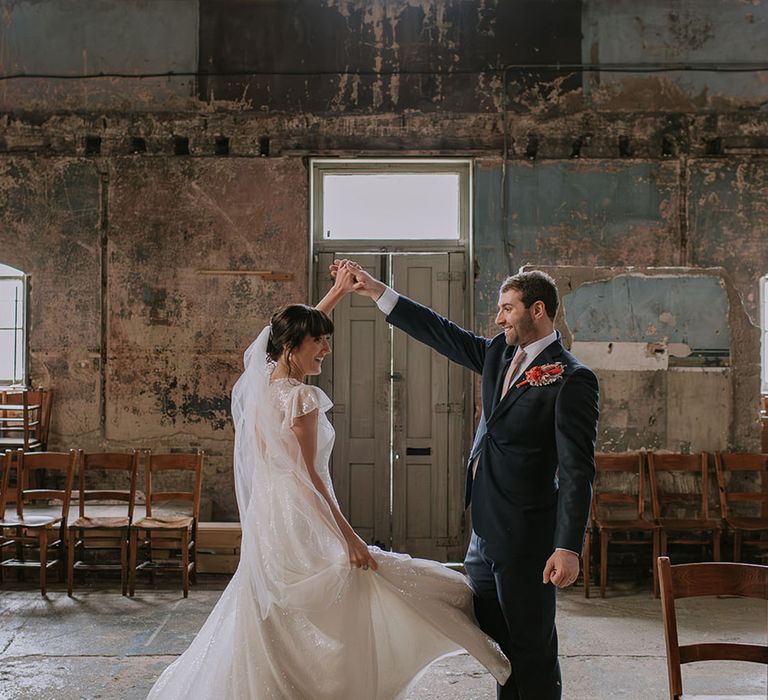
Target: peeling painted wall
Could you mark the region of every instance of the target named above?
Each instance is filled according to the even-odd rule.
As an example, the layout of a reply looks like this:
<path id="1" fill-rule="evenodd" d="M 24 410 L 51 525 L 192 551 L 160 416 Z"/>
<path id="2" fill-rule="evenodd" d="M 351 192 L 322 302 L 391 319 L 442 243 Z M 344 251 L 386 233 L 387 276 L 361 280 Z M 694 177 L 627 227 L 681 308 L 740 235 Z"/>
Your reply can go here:
<path id="1" fill-rule="evenodd" d="M 342 0 L 275 2 L 184 0 L 126 3 L 121 0 L 0 0 L 0 74 L 109 75 L 85 80 L 61 77 L 0 79 L 0 261 L 33 274 L 31 345 L 33 383 L 56 387 L 53 445 L 98 449 L 203 447 L 209 454 L 204 484 L 216 518 L 234 517 L 228 393 L 240 370 L 242 352 L 276 306 L 307 297 L 308 235 L 308 156 L 462 156 L 474 158 L 475 327 L 491 332 L 499 282 L 522 265 L 546 266 L 560 282 L 564 298 L 561 326 L 569 342 L 597 368 L 603 387 L 602 449 L 758 449 L 759 348 L 757 279 L 768 272 L 768 125 L 766 72 L 613 73 L 509 66 L 522 63 L 766 61 L 768 3 L 761 0 L 650 1 Z M 284 283 L 252 275 L 210 274 L 215 270 L 289 271 L 294 278 Z M 630 311 L 621 294 L 639 302 Z"/>

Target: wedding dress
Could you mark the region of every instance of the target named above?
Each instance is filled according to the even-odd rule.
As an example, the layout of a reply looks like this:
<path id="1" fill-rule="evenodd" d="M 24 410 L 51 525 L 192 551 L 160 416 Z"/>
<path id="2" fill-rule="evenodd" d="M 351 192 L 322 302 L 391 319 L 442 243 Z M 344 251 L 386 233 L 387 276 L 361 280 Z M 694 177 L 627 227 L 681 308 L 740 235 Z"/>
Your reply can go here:
<path id="1" fill-rule="evenodd" d="M 204 625 L 186 652 L 167 668 L 151 690 L 147 700 L 391 700 L 405 698 L 408 690 L 432 661 L 466 649 L 503 685 L 511 670 L 497 644 L 480 630 L 474 618 L 471 591 L 462 575 L 438 563 L 371 548 L 378 571 L 351 568 L 347 546 L 326 502 L 311 482 L 291 428 L 294 418 L 318 409 L 316 469 L 330 493 L 334 494 L 328 466 L 335 434 L 326 414 L 333 404 L 320 389 L 288 379 L 270 380 L 272 366 L 266 357 L 268 326 L 245 353 L 245 371 L 233 389 L 232 413 L 235 424 L 235 465 L 236 491 L 243 529 L 240 566 Z"/>

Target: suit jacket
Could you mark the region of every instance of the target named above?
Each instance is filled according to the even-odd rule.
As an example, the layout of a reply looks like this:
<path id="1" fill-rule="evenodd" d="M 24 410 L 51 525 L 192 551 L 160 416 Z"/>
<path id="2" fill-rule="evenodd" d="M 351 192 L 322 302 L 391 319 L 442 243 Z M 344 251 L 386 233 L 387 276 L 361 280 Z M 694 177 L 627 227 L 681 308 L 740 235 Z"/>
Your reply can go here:
<path id="1" fill-rule="evenodd" d="M 595 469 L 594 454 L 599 406 L 598 384 L 594 373 L 563 348 L 559 338 L 532 360 L 529 367 L 561 361 L 565 368 L 559 380 L 547 386 L 513 386 L 500 401 L 503 380 L 516 348 L 508 346 L 503 333 L 489 339 L 478 336 L 406 297 L 401 296 L 387 321 L 454 361 L 482 375 L 482 412 L 467 466 L 466 506 L 471 505 L 473 530 L 485 540 L 491 556 L 548 556 L 555 547 L 581 553 L 589 513 Z M 478 457 L 477 473 L 472 477 L 472 463 Z"/>

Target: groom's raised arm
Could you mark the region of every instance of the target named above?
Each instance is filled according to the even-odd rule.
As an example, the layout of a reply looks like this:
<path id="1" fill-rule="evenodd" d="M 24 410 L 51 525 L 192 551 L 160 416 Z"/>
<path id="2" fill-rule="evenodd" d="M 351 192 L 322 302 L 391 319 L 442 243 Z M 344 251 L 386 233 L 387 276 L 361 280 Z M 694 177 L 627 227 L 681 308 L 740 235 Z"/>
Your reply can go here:
<path id="1" fill-rule="evenodd" d="M 330 274 L 335 278 L 341 268 L 346 266 L 353 274 L 355 278 L 354 291 L 361 295 L 370 297 L 385 314 L 388 322 L 457 363 L 481 374 L 486 353 L 491 341 L 460 327 L 451 321 L 428 308 L 398 293 L 366 272 L 360 265 L 350 260 L 336 260 L 330 266 Z"/>
<path id="2" fill-rule="evenodd" d="M 444 355 L 449 359 L 478 373 L 482 373 L 485 357 L 490 341 L 461 327 L 427 307 L 399 294 L 387 286 L 385 291 L 376 301 L 377 305 L 386 315 L 386 320 L 409 335 Z"/>

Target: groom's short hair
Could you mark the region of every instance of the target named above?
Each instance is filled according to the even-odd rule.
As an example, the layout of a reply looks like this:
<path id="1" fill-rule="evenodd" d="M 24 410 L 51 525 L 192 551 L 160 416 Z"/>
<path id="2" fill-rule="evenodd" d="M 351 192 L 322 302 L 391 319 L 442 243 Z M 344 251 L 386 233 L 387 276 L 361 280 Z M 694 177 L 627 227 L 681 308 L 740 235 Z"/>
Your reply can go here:
<path id="1" fill-rule="evenodd" d="M 513 289 L 519 292 L 525 308 L 529 308 L 535 301 L 543 301 L 548 317 L 554 320 L 559 306 L 559 293 L 554 279 L 545 272 L 537 270 L 530 270 L 507 277 L 501 286 L 500 293 Z"/>

